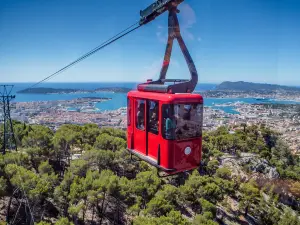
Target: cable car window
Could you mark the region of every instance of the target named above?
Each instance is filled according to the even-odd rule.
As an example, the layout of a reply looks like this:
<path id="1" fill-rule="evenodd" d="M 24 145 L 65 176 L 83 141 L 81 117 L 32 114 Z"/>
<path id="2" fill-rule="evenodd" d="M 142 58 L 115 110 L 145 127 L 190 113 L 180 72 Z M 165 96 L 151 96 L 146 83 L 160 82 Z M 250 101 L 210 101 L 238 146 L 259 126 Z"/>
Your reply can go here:
<path id="1" fill-rule="evenodd" d="M 175 107 L 174 112 L 176 120 L 176 131 L 175 129 L 176 140 L 180 140 L 189 138 L 200 137 L 202 134 L 203 112 L 203 104 L 177 104 L 173 106 Z"/>
<path id="2" fill-rule="evenodd" d="M 162 128 L 162 132 L 163 138 L 170 140 L 174 140 L 175 138 L 176 120 L 174 114 L 173 105 L 163 105 L 162 107 L 163 123 Z"/>
<path id="3" fill-rule="evenodd" d="M 159 115 L 159 105 L 158 101 L 148 101 L 148 120 L 149 132 L 153 133 L 154 134 L 159 134 L 158 129 L 159 119 L 158 121 Z"/>
<path id="4" fill-rule="evenodd" d="M 145 100 L 137 100 L 136 109 L 136 125 L 137 129 L 144 130 L 145 130 Z"/>
<path id="5" fill-rule="evenodd" d="M 131 99 L 127 98 L 127 125 L 130 126 L 131 124 L 131 107 L 130 100 Z"/>
<path id="6" fill-rule="evenodd" d="M 174 105 L 163 105 L 162 109 L 163 117 L 163 124 L 162 128 L 164 132 L 163 133 L 163 138 L 170 140 L 179 140 L 198 137 L 202 136 L 203 104 L 176 104 Z"/>

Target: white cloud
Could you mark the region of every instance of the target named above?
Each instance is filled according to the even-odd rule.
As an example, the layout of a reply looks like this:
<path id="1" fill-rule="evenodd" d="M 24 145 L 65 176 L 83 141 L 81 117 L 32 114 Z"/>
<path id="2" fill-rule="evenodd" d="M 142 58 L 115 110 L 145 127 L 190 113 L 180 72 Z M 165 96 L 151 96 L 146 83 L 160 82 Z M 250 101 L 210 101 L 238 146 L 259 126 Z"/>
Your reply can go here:
<path id="1" fill-rule="evenodd" d="M 191 41 L 198 40 L 199 42 L 199 39 L 196 39 L 194 34 L 189 31 L 189 29 L 193 27 L 193 26 L 196 22 L 196 14 L 194 10 L 187 4 L 186 3 L 182 3 L 179 8 L 180 9 L 179 20 L 179 21 L 181 32 L 184 38 Z M 156 34 L 159 41 L 163 43 L 165 43 L 167 42 L 168 34 L 168 29 L 161 25 L 158 25 L 157 28 L 158 30 Z"/>

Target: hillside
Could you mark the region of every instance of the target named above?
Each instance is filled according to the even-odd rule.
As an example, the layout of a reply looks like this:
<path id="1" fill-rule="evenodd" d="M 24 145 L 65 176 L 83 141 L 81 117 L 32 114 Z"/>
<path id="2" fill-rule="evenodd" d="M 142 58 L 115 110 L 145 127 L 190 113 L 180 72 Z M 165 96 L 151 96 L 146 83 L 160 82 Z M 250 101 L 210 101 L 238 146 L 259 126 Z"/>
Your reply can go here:
<path id="1" fill-rule="evenodd" d="M 162 179 L 158 177 L 154 168 L 143 162 L 131 158 L 126 149 L 126 132 L 109 128 L 100 128 L 96 125 L 88 124 L 83 126 L 73 125 L 63 125 L 55 132 L 44 126 L 15 123 L 16 138 L 18 142 L 18 152 L 0 155 L 0 222 L 8 218 L 10 223 L 14 220 L 30 222 L 30 216 L 38 225 L 109 224 L 157 225 L 164 224 L 184 225 L 253 224 L 274 224 L 283 225 L 287 224 L 300 225 L 300 220 L 295 213 L 300 212 L 299 200 L 300 196 L 300 158 L 292 155 L 288 147 L 282 142 L 277 134 L 264 126 L 244 126 L 234 127 L 234 135 L 225 127 L 203 134 L 203 156 L 201 168 L 190 174 L 184 174 L 169 178 Z"/>
<path id="2" fill-rule="evenodd" d="M 284 86 L 280 85 L 270 84 L 254 83 L 241 81 L 235 82 L 226 81 L 224 82 L 223 82 L 216 87 L 216 90 L 221 91 L 230 91 L 228 90 L 235 91 L 280 91 L 278 90 L 285 91 L 295 91 L 300 92 L 300 88 L 294 87 Z"/>

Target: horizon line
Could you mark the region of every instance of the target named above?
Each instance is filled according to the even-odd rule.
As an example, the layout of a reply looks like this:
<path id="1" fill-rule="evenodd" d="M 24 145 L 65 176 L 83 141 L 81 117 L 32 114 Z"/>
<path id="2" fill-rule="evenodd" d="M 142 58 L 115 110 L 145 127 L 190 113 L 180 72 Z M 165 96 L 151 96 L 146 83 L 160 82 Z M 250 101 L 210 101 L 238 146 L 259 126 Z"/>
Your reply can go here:
<path id="1" fill-rule="evenodd" d="M 65 83 L 70 83 L 74 84 L 81 83 L 143 83 L 140 81 L 55 81 L 47 81 L 42 83 L 46 84 Z M 263 82 L 244 81 L 238 80 L 240 81 L 231 81 L 213 82 L 208 82 L 210 81 L 204 82 L 198 82 L 197 85 L 202 84 L 211 84 L 216 85 L 220 84 L 224 82 L 243 82 L 261 84 L 270 84 L 274 85 L 298 87 L 300 86 L 300 84 L 275 83 Z M 19 81 L 14 82 L 12 81 L 8 82 L 4 82 L 0 81 L 0 84 L 21 84 L 28 83 L 32 84 L 33 83 L 38 83 L 34 81 L 18 82 Z"/>

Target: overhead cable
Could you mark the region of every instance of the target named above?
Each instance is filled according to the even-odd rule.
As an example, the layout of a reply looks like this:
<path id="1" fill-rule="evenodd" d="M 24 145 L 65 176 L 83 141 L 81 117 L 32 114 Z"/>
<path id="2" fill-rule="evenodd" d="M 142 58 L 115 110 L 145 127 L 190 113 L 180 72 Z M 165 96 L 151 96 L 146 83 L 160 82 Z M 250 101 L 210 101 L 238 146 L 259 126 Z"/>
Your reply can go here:
<path id="1" fill-rule="evenodd" d="M 142 25 L 136 25 L 140 23 L 138 22 L 135 23 L 124 30 L 120 32 L 106 41 L 102 43 L 102 44 L 95 48 L 90 51 L 77 59 L 66 66 L 57 71 L 49 76 L 48 76 L 42 80 L 32 85 L 29 89 L 34 87 L 40 84 L 41 83 L 46 81 L 57 75 L 73 66 L 79 62 L 94 54 L 100 50 L 111 44 L 116 41 L 130 33 L 139 28 Z"/>

